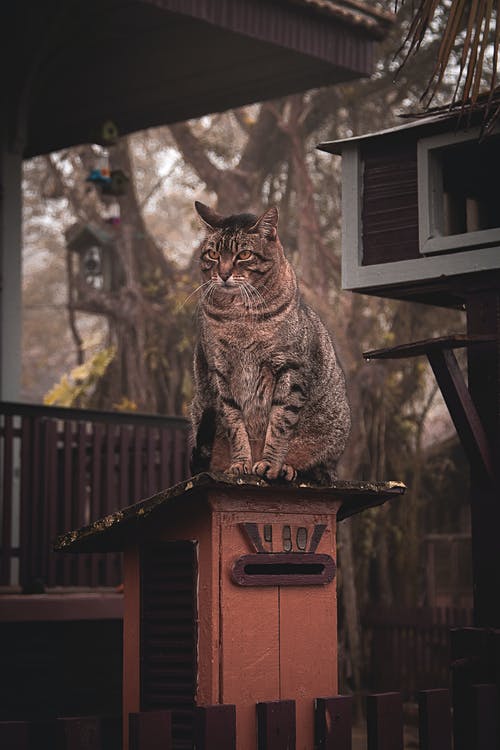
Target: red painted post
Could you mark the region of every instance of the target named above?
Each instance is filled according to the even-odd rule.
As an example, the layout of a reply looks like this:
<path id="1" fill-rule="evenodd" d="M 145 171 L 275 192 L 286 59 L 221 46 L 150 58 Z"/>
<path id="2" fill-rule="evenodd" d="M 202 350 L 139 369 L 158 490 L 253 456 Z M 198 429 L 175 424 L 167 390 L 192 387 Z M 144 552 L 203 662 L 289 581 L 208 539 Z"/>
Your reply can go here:
<path id="1" fill-rule="evenodd" d="M 233 705 L 214 705 L 210 706 L 197 707 L 194 716 L 194 750 L 235 750 L 236 746 L 236 707 Z"/>
<path id="2" fill-rule="evenodd" d="M 367 695 L 367 720 L 368 750 L 403 750 L 403 721 L 402 698 L 401 693 L 390 692 L 386 693 Z"/>
<path id="3" fill-rule="evenodd" d="M 129 714 L 129 750 L 172 750 L 172 720 L 170 711 L 162 710 L 150 711 Z"/>
<path id="4" fill-rule="evenodd" d="M 492 684 L 479 684 L 471 686 L 472 733 L 472 746 L 474 750 L 498 750 L 500 737 L 499 728 L 499 714 L 500 710 L 499 693 L 496 685 Z"/>
<path id="5" fill-rule="evenodd" d="M 102 745 L 101 736 L 101 724 L 99 717 L 71 717 L 57 719 L 57 734 L 61 750 L 105 750 Z"/>
<path id="6" fill-rule="evenodd" d="M 295 750 L 296 744 L 295 701 L 291 700 L 275 701 L 257 703 L 258 745 L 258 750 Z"/>
<path id="7" fill-rule="evenodd" d="M 319 750 L 351 750 L 352 746 L 352 696 L 337 696 L 330 698 L 318 698 L 315 702 L 315 747 Z"/>
<path id="8" fill-rule="evenodd" d="M 0 722 L 0 748 L 3 750 L 29 750 L 29 726 L 28 722 L 8 721 L 6 722 Z"/>
<path id="9" fill-rule="evenodd" d="M 419 732 L 420 750 L 451 750 L 452 744 L 451 700 L 449 690 L 445 689 L 421 690 L 418 695 L 419 713 Z"/>

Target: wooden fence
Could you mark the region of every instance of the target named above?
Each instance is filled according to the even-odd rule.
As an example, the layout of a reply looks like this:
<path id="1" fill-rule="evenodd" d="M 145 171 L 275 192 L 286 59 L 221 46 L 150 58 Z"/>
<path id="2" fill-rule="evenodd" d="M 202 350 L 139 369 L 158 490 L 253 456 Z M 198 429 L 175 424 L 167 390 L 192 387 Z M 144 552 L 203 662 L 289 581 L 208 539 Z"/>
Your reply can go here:
<path id="1" fill-rule="evenodd" d="M 61 719 L 44 728 L 45 736 L 41 738 L 40 727 L 23 722 L 0 722 L 0 747 L 4 750 L 44 750 L 48 746 L 63 750 L 118 750 L 121 746 L 118 723 L 93 717 L 81 717 L 74 719 Z M 366 727 L 367 750 L 403 750 L 403 702 L 401 693 L 381 693 L 367 696 Z M 418 726 L 419 730 L 419 750 L 453 750 L 453 737 L 451 703 L 448 689 L 420 691 L 419 696 Z M 318 698 L 315 702 L 315 750 L 352 750 L 352 711 L 351 696 L 337 696 L 330 698 Z M 488 684 L 471 686 L 467 718 L 469 732 L 467 750 L 497 750 L 499 741 L 498 722 L 498 692 L 496 686 Z M 195 709 L 193 747 L 197 750 L 237 750 L 236 711 L 234 706 L 220 705 Z M 295 750 L 295 702 L 291 700 L 257 704 L 258 737 L 257 750 Z M 130 750 L 173 750 L 170 711 L 152 711 L 129 715 Z M 43 744 L 48 738 L 53 744 Z"/>
<path id="2" fill-rule="evenodd" d="M 449 684 L 450 672 L 450 628 L 472 626 L 472 611 L 467 609 L 447 608 L 424 608 L 378 607 L 367 610 L 362 617 L 365 680 L 369 688 L 387 691 L 401 691 L 406 699 L 413 699 L 419 690 L 429 686 L 444 687 Z"/>
<path id="3" fill-rule="evenodd" d="M 116 555 L 92 555 L 66 556 L 52 554 L 51 543 L 58 534 L 84 525 L 180 481 L 189 475 L 188 424 L 187 419 L 47 407 L 0 402 L 1 501 L 0 506 L 0 586 L 18 582 L 26 586 L 115 586 L 121 581 L 120 557 Z"/>

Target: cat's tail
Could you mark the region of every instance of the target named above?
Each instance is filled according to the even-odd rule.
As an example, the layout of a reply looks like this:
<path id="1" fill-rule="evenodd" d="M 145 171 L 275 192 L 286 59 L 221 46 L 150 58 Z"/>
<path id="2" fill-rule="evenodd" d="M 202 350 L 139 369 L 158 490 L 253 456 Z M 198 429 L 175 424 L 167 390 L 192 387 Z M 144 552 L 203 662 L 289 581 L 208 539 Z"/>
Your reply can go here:
<path id="1" fill-rule="evenodd" d="M 212 451 L 216 430 L 216 413 L 214 408 L 206 408 L 203 412 L 197 428 L 194 445 L 191 456 L 191 472 L 193 475 L 205 471 L 209 471 L 211 462 Z"/>

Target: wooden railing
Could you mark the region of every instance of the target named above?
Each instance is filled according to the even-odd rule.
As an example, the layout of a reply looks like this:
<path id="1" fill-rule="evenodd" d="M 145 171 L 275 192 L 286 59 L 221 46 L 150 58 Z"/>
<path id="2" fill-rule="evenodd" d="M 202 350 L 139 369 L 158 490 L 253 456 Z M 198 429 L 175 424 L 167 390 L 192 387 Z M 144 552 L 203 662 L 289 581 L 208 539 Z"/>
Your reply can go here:
<path id="1" fill-rule="evenodd" d="M 58 534 L 84 525 L 185 479 L 189 475 L 188 423 L 186 419 L 48 407 L 0 402 L 1 501 L 0 506 L 0 585 L 20 584 L 31 591 L 46 586 L 114 586 L 120 582 L 120 557 L 116 555 L 80 555 L 76 558 L 52 553 L 51 544 Z"/>
<path id="2" fill-rule="evenodd" d="M 472 625 L 472 611 L 467 609 L 449 608 L 425 608 L 373 607 L 365 612 L 362 621 L 366 678 L 369 687 L 376 685 L 377 689 L 402 691 L 406 699 L 413 699 L 418 691 L 429 685 L 438 686 L 446 686 L 449 682 L 450 658 L 450 629 Z"/>

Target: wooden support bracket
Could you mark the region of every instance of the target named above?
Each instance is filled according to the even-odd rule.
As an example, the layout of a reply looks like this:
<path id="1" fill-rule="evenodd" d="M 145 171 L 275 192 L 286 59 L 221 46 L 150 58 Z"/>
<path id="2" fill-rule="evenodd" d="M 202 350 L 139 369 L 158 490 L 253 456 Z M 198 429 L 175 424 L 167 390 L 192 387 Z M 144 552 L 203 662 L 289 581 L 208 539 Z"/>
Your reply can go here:
<path id="1" fill-rule="evenodd" d="M 461 348 L 493 342 L 497 338 L 487 335 L 468 336 L 460 335 L 427 340 L 364 353 L 365 359 L 387 359 L 426 355 L 433 371 L 455 427 L 467 456 L 472 465 L 480 466 L 493 483 L 495 476 L 488 438 L 453 351 L 456 348 Z"/>

